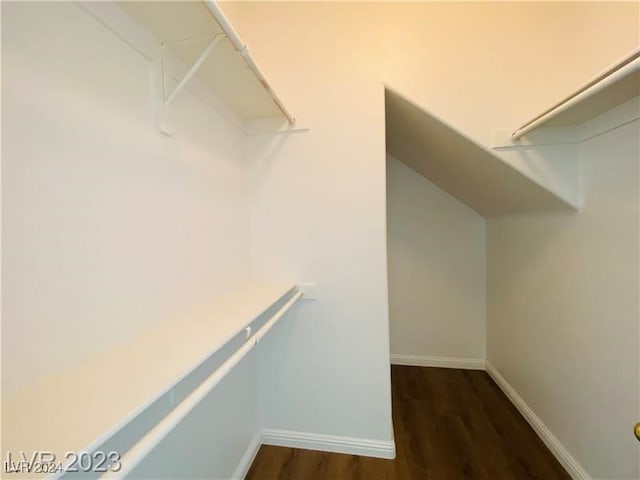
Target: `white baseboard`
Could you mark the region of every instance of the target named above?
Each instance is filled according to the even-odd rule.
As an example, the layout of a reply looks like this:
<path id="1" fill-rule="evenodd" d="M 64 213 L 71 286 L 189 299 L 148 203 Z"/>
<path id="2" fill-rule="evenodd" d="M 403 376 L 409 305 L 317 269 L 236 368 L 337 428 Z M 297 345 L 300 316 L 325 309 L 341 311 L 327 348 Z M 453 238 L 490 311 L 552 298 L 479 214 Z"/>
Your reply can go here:
<path id="1" fill-rule="evenodd" d="M 486 366 L 487 372 L 524 417 L 538 435 L 574 480 L 591 480 L 590 476 L 565 448 L 547 427 L 492 364 L 487 361 Z"/>
<path id="2" fill-rule="evenodd" d="M 250 443 L 232 479 L 244 479 L 258 451 L 261 444 L 314 450 L 391 459 L 395 457 L 395 442 L 374 440 L 271 429 L 265 429 Z M 592 480 L 588 473 L 567 450 L 519 395 L 490 362 L 479 359 L 466 359 L 442 357 L 433 357 L 406 355 L 391 355 L 392 364 L 401 365 L 472 369 L 486 370 L 491 377 L 515 406 L 574 480 Z"/>
<path id="3" fill-rule="evenodd" d="M 413 355 L 391 354 L 391 365 L 417 366 L 428 367 L 452 368 L 476 370 L 485 370 L 485 361 L 482 359 L 474 359 L 450 357 L 425 356 L 419 355 Z"/>
<path id="4" fill-rule="evenodd" d="M 261 435 L 262 434 L 258 433 L 251 442 L 248 447 L 240 461 L 232 477 L 232 480 L 244 480 L 258 452 L 261 445 Z"/>
<path id="5" fill-rule="evenodd" d="M 262 431 L 262 444 L 314 450 L 336 453 L 341 453 L 389 459 L 395 458 L 395 444 L 394 440 L 386 441 L 372 440 L 359 438 L 324 435 L 301 432 L 266 429 Z"/>

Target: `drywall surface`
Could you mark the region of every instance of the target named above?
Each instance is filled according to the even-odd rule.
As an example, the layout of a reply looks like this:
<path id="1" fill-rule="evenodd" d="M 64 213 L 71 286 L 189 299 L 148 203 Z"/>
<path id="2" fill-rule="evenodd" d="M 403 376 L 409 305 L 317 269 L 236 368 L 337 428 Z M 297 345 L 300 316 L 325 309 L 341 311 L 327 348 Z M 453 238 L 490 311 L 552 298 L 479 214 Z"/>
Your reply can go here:
<path id="1" fill-rule="evenodd" d="M 267 75 L 272 86 L 308 133 L 252 137 L 249 144 L 252 178 L 252 262 L 259 274 L 318 282 L 318 300 L 302 303 L 258 351 L 262 423 L 266 428 L 375 439 L 391 439 L 388 360 L 389 345 L 387 292 L 384 117 L 384 83 L 413 99 L 432 114 L 486 147 L 493 129 L 512 128 L 629 51 L 637 42 L 637 4 L 548 3 L 461 3 L 439 2 L 402 3 L 356 2 L 242 2 L 228 11 L 230 19 Z"/>
<path id="2" fill-rule="evenodd" d="M 219 119 L 212 111 L 188 93 L 177 102 L 174 119 L 177 131 L 171 138 L 156 131 L 151 113 L 150 63 L 73 3 L 37 4 L 9 3 L 3 6 L 3 141 L 2 145 L 3 193 L 3 387 L 8 390 L 129 336 L 146 326 L 184 314 L 211 301 L 211 297 L 249 276 L 249 196 L 242 135 Z"/>
<path id="3" fill-rule="evenodd" d="M 580 151 L 586 202 L 580 214 L 535 214 L 492 219 L 487 222 L 488 309 L 487 314 L 487 359 L 507 380 L 573 456 L 593 478 L 637 478 L 637 443 L 631 432 L 638 413 L 638 244 L 638 168 L 640 129 L 637 121 L 582 144 Z"/>
<path id="4" fill-rule="evenodd" d="M 485 360 L 485 222 L 482 217 L 393 157 L 387 156 L 387 224 L 389 292 L 390 338 L 392 361 L 394 355 Z"/>
<path id="5" fill-rule="evenodd" d="M 256 274 L 318 283 L 318 299 L 302 302 L 263 343 L 258 353 L 258 371 L 263 428 L 346 437 L 385 442 L 392 446 L 386 257 L 385 193 L 384 90 L 354 64 L 340 62 L 319 79 L 314 64 L 302 67 L 295 80 L 282 87 L 300 112 L 299 125 L 313 129 L 309 133 L 280 136 L 258 135 L 250 140 L 248 154 L 251 163 L 252 207 L 252 259 Z M 331 38 L 324 46 L 319 32 L 309 35 L 299 33 L 310 42 L 301 42 L 292 61 L 305 56 L 310 49 L 320 63 L 331 66 L 340 38 Z M 340 105 L 350 105 L 347 112 L 341 113 Z M 332 101 L 319 101 L 315 92 Z"/>
<path id="6" fill-rule="evenodd" d="M 257 275 L 317 282 L 318 300 L 304 300 L 284 319 L 268 340 L 264 339 L 257 354 L 262 427 L 271 429 L 350 438 L 349 442 L 372 441 L 385 443 L 388 455 L 393 453 L 392 440 L 386 257 L 384 106 L 384 92 L 366 60 L 339 54 L 342 44 L 352 41 L 346 24 L 328 36 L 326 17 L 311 23 L 304 4 L 290 5 L 302 21 L 285 21 L 280 12 L 265 5 L 269 17 L 260 21 L 261 11 L 248 23 L 237 23 L 248 44 L 267 46 L 255 51 L 257 59 L 298 119 L 298 126 L 310 128 L 311 132 L 276 136 L 264 135 L 250 137 L 248 155 L 251 170 L 252 216 L 252 261 Z M 281 28 L 286 35 L 274 35 Z"/>
<path id="7" fill-rule="evenodd" d="M 151 109 L 151 63 L 76 4 L 59 2 L 7 2 L 2 4 L 2 295 L 2 388 L 3 396 L 81 361 L 164 320 L 177 319 L 199 310 L 249 277 L 249 213 L 248 174 L 244 159 L 243 136 L 188 91 L 175 101 L 172 119 L 176 134 L 168 138 L 155 129 Z M 236 428 L 257 432 L 255 399 L 238 398 L 229 390 L 236 406 L 247 410 L 245 423 Z M 218 429 L 228 412 L 211 410 L 200 422 L 211 430 Z M 246 444 L 223 465 L 205 476 L 230 475 Z M 79 379 L 79 392 L 100 378 Z M 11 432 L 3 431 L 3 446 L 11 449 Z M 216 431 L 216 435 L 235 437 L 235 430 Z M 215 450 L 215 437 L 207 447 Z M 240 377 L 229 382 L 244 382 Z"/>

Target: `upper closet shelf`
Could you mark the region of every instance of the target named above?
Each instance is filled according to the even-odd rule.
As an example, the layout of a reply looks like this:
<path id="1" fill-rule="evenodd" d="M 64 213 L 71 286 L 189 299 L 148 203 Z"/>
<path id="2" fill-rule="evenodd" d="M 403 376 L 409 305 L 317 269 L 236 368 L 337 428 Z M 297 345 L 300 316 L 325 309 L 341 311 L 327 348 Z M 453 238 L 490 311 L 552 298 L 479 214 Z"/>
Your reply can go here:
<path id="1" fill-rule="evenodd" d="M 511 133 L 511 140 L 515 142 L 538 128 L 557 127 L 571 127 L 580 125 L 604 112 L 628 101 L 640 94 L 640 48 L 635 50 L 599 74 L 573 93 L 529 121 Z"/>
<path id="2" fill-rule="evenodd" d="M 272 89 L 264 75 L 231 25 L 216 2 L 212 0 L 203 0 L 194 2 L 173 1 L 169 2 L 118 2 L 122 9 L 152 33 L 165 49 L 190 68 L 174 88 L 169 88 L 163 81 L 163 103 L 170 104 L 187 83 L 196 73 L 243 122 L 254 120 L 280 117 L 286 119 L 290 128 L 295 124 L 295 120 Z"/>

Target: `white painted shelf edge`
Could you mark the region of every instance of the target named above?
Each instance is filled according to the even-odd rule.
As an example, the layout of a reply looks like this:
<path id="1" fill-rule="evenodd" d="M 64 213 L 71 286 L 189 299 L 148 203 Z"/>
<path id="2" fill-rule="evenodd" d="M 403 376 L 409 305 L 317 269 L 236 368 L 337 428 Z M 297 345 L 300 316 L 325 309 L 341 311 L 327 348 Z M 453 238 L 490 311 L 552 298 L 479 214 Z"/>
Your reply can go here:
<path id="1" fill-rule="evenodd" d="M 557 119 L 562 115 L 566 115 L 572 109 L 581 106 L 585 113 L 574 123 L 569 120 L 568 125 L 583 123 L 587 120 L 636 96 L 640 90 L 640 84 L 633 81 L 630 85 L 625 87 L 629 89 L 628 97 L 621 101 L 616 97 L 596 103 L 594 99 L 597 94 L 622 88 L 623 81 L 631 76 L 634 80 L 640 70 L 640 48 L 637 48 L 598 74 L 584 85 L 554 105 L 524 124 L 512 133 L 512 139 L 517 140 L 531 131 Z"/>
<path id="2" fill-rule="evenodd" d="M 293 127 L 296 122 L 275 92 L 251 55 L 246 44 L 242 41 L 216 1 L 212 0 L 203 0 L 205 5 L 226 36 L 227 36 L 248 67 L 258 80 L 262 86 L 286 119 L 289 125 Z"/>
<path id="3" fill-rule="evenodd" d="M 623 105 L 633 105 L 632 100 L 640 95 L 640 46 L 595 76 L 571 94 L 533 118 L 515 130 L 494 132 L 490 143 L 494 149 L 506 149 L 521 147 L 580 143 L 596 135 L 593 131 L 583 132 L 581 127 L 602 114 Z M 621 125 L 640 118 L 640 110 L 625 112 L 625 117 Z M 611 127 L 603 126 L 603 131 L 607 131 Z"/>
<path id="4" fill-rule="evenodd" d="M 512 132 L 507 130 L 493 131 L 490 141 L 493 150 L 500 151 L 518 150 L 548 146 L 569 145 L 577 145 L 615 129 L 640 120 L 640 95 L 601 113 L 583 123 L 573 126 L 541 127 L 534 130 L 514 142 L 511 136 Z"/>
<path id="5" fill-rule="evenodd" d="M 125 342 L 117 345 L 3 398 L 3 444 L 5 450 L 31 452 L 45 450 L 55 453 L 60 460 L 67 451 L 88 451 L 103 442 L 138 415 L 275 304 L 296 289 L 295 285 L 288 283 L 277 284 L 250 282 L 217 300 L 214 305 L 185 317 L 161 323 Z"/>

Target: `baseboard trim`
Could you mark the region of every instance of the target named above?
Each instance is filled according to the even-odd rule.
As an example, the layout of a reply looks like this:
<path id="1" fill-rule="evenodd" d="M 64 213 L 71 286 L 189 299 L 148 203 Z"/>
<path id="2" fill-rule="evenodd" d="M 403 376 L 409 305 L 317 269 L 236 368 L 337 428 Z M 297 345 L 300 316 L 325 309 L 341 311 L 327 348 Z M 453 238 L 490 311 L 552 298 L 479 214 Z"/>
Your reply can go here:
<path id="1" fill-rule="evenodd" d="M 538 435 L 574 480 L 592 480 L 589 475 L 546 426 L 514 389 L 490 362 L 486 361 L 486 369 L 488 373 L 495 382 L 516 407 Z"/>
<path id="2" fill-rule="evenodd" d="M 423 356 L 424 355 L 413 355 L 391 354 L 391 364 L 396 365 L 413 366 L 430 367 L 451 368 L 477 370 L 485 370 L 485 361 L 482 359 L 474 359 L 451 357 Z"/>
<path id="3" fill-rule="evenodd" d="M 395 458 L 395 443 L 393 440 L 387 441 L 383 441 L 358 438 L 316 434 L 301 432 L 270 429 L 266 429 L 262 431 L 262 443 L 266 445 L 282 446 L 292 448 L 297 448 L 306 449 L 336 453 L 342 453 L 389 459 Z"/>
<path id="4" fill-rule="evenodd" d="M 238 465 L 234 473 L 233 472 L 232 480 L 244 480 L 260 448 L 261 444 L 261 435 L 262 434 L 258 433 L 251 442 L 247 448 Z"/>
<path id="5" fill-rule="evenodd" d="M 270 445 L 373 457 L 389 459 L 395 458 L 395 442 L 336 436 L 272 429 L 265 429 L 251 441 L 232 478 L 236 480 L 244 479 L 255 458 L 261 445 Z M 514 389 L 490 362 L 479 359 L 468 359 L 406 355 L 391 355 L 391 363 L 397 365 L 422 366 L 485 370 L 510 400 L 574 480 L 592 480 L 592 478 L 571 454 L 566 449 Z"/>

